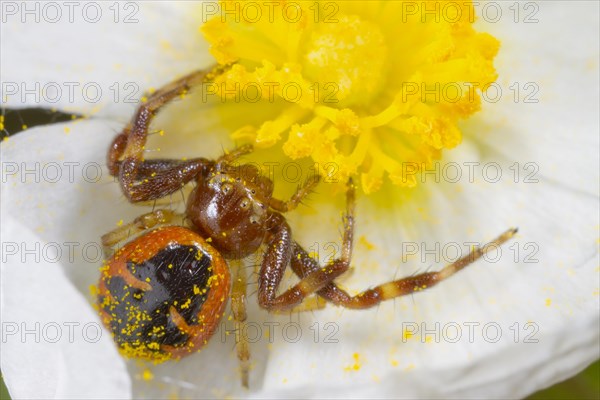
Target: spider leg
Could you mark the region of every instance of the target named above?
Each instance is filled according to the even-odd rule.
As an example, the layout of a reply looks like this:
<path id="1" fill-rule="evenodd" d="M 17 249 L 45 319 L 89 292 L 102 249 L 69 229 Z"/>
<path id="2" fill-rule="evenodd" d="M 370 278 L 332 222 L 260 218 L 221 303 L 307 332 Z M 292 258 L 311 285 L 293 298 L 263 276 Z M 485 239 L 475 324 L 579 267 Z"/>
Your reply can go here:
<path id="1" fill-rule="evenodd" d="M 113 175 L 118 177 L 123 193 L 132 202 L 152 200 L 172 193 L 191 180 L 199 173 L 208 170 L 213 163 L 201 158 L 188 161 L 166 160 L 144 160 L 143 156 L 147 139 L 149 126 L 154 117 L 162 107 L 174 99 L 185 94 L 191 89 L 213 79 L 224 72 L 229 67 L 225 66 L 204 70 L 199 70 L 191 73 L 161 88 L 148 96 L 147 100 L 138 108 L 132 120 L 114 140 L 109 149 L 107 160 L 109 172 Z"/>
<path id="2" fill-rule="evenodd" d="M 247 144 L 242 146 L 238 147 L 231 151 L 225 153 L 217 160 L 217 164 L 229 164 L 233 162 L 244 155 L 251 153 L 253 150 L 253 145 Z"/>
<path id="3" fill-rule="evenodd" d="M 283 277 L 285 270 L 289 264 L 298 261 L 292 259 L 292 255 L 297 257 L 295 248 L 299 247 L 291 238 L 291 229 L 281 214 L 277 213 L 272 213 L 269 219 L 267 242 L 267 249 L 264 256 L 259 276 L 258 302 L 261 307 L 273 312 L 280 312 L 298 309 L 304 299 L 331 283 L 336 278 L 348 270 L 352 249 L 354 197 L 354 185 L 351 179 L 348 183 L 347 200 L 347 209 L 344 218 L 345 227 L 344 236 L 344 244 L 342 248 L 342 257 L 337 259 L 325 266 L 304 271 L 299 282 L 278 296 L 277 291 Z M 306 308 L 313 309 L 322 307 L 317 300 L 314 305 Z"/>
<path id="4" fill-rule="evenodd" d="M 325 299 L 317 295 L 306 298 L 299 304 L 288 309 L 274 309 L 270 311 L 274 314 L 284 315 L 307 312 L 310 312 L 323 309 L 326 307 L 327 303 Z"/>
<path id="5" fill-rule="evenodd" d="M 457 272 L 465 268 L 491 250 L 501 245 L 512 238 L 516 233 L 518 229 L 509 229 L 492 241 L 480 247 L 473 248 L 470 253 L 464 256 L 453 263 L 436 272 L 426 272 L 401 279 L 394 280 L 364 291 L 354 296 L 349 295 L 346 291 L 342 289 L 332 280 L 318 291 L 318 295 L 338 306 L 354 309 L 362 309 L 374 307 L 382 302 L 429 288 L 448 278 Z M 351 181 L 347 193 L 347 209 L 344 218 L 344 235 L 342 247 L 342 257 L 333 263 L 343 263 L 348 267 L 352 252 L 352 245 L 354 218 L 354 188 Z M 307 252 L 299 245 L 295 243 L 291 260 L 291 269 L 302 279 L 321 269 L 318 261 L 309 256 Z"/>
<path id="6" fill-rule="evenodd" d="M 285 271 L 290 262 L 293 250 L 295 246 L 291 238 L 291 230 L 284 217 L 278 213 L 273 213 L 269 221 L 269 229 L 266 244 L 267 249 L 262 262 L 258 283 L 258 302 L 261 307 L 274 312 L 279 312 L 292 309 L 297 306 L 308 296 L 316 292 L 328 284 L 347 270 L 347 264 L 338 260 L 324 267 L 309 271 L 301 278 L 299 282 L 278 296 L 277 292 Z"/>
<path id="7" fill-rule="evenodd" d="M 246 293 L 247 283 L 245 270 L 240 262 L 236 262 L 237 266 L 232 288 L 231 299 L 231 308 L 235 322 L 236 344 L 237 356 L 240 364 L 242 384 L 245 388 L 249 388 L 249 383 L 250 355 L 248 339 L 246 335 L 245 322 L 247 318 L 246 307 Z"/>
<path id="8" fill-rule="evenodd" d="M 113 254 L 113 247 L 117 244 L 126 240 L 130 237 L 138 233 L 154 227 L 158 225 L 167 224 L 171 222 L 180 215 L 169 210 L 163 209 L 160 209 L 144 214 L 134 219 L 133 221 L 123 225 L 103 235 L 101 238 L 105 256 L 107 259 Z"/>
<path id="9" fill-rule="evenodd" d="M 273 209 L 279 212 L 288 212 L 294 210 L 308 194 L 310 194 L 320 181 L 320 175 L 315 175 L 307 179 L 303 184 L 298 187 L 296 192 L 290 199 L 286 201 L 274 198 L 269 199 L 269 206 Z"/>
<path id="10" fill-rule="evenodd" d="M 138 163 L 134 176 L 128 176 L 125 178 L 120 174 L 118 174 L 123 189 L 123 179 L 127 179 L 128 190 L 123 190 L 123 192 L 130 202 L 139 202 L 159 199 L 167 196 L 179 190 L 189 182 L 202 175 L 207 174 L 214 162 L 203 158 L 198 158 L 185 161 L 178 160 L 160 159 L 144 160 Z M 122 162 L 116 162 L 116 167 L 120 171 L 122 166 Z"/>

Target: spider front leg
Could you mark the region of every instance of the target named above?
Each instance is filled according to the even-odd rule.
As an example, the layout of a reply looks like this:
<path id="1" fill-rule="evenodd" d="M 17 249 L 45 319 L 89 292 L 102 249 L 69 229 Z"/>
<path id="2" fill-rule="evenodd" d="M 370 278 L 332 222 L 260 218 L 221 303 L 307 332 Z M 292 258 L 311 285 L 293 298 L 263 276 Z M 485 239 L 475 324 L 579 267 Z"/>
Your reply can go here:
<path id="1" fill-rule="evenodd" d="M 483 246 L 474 248 L 470 253 L 453 263 L 448 265 L 438 272 L 428 272 L 405 278 L 388 282 L 362 292 L 354 296 L 349 295 L 346 291 L 342 289 L 332 280 L 318 291 L 318 295 L 338 306 L 354 309 L 364 309 L 374 307 L 382 302 L 429 288 L 443 281 L 480 258 L 492 249 L 501 245 L 512 238 L 516 233 L 518 229 L 509 229 L 492 241 Z M 347 209 L 344 219 L 344 235 L 342 247 L 342 257 L 334 262 L 344 262 L 347 269 L 349 266 L 353 244 L 354 214 L 354 186 L 350 180 L 347 195 Z M 291 268 L 301 279 L 310 276 L 321 269 L 317 260 L 313 259 L 300 245 L 296 244 L 291 259 Z"/>
<path id="2" fill-rule="evenodd" d="M 293 309 L 301 303 L 308 296 L 316 292 L 334 280 L 348 269 L 348 262 L 342 259 L 336 260 L 332 263 L 322 268 L 318 268 L 307 272 L 298 283 L 278 296 L 277 291 L 296 245 L 291 238 L 291 229 L 281 214 L 273 213 L 269 219 L 267 243 L 267 247 L 259 274 L 258 291 L 258 300 L 261 307 L 273 312 L 280 312 Z"/>
<path id="3" fill-rule="evenodd" d="M 246 305 L 246 294 L 247 282 L 245 270 L 241 262 L 236 261 L 236 274 L 232 285 L 231 302 L 231 308 L 235 322 L 235 334 L 237 355 L 240 365 L 242 385 L 247 389 L 249 386 L 250 353 L 248 339 L 246 335 L 245 322 L 247 318 Z"/>
<path id="4" fill-rule="evenodd" d="M 254 149 L 252 145 L 248 144 L 238 147 L 231 151 L 227 152 L 227 151 L 217 160 L 216 164 L 220 166 L 231 164 L 239 158 L 243 156 L 251 153 Z"/>
<path id="5" fill-rule="evenodd" d="M 123 225 L 103 235 L 101 239 L 105 256 L 107 259 L 112 255 L 114 246 L 141 232 L 159 225 L 168 224 L 178 217 L 183 218 L 184 216 L 165 209 L 161 209 L 148 213 L 144 214 L 136 218 L 131 222 Z"/>
<path id="6" fill-rule="evenodd" d="M 196 71 L 163 87 L 151 94 L 148 98 L 137 110 L 131 123 L 114 140 L 109 149 L 107 160 L 108 168 L 111 174 L 118 177 L 123 193 L 132 202 L 144 201 L 158 199 L 176 191 L 199 174 L 208 170 L 214 164 L 206 159 L 200 158 L 188 161 L 168 160 L 144 160 L 144 152 L 150 124 L 154 117 L 162 107 L 174 99 L 185 94 L 194 87 L 213 80 L 217 76 L 223 73 L 229 66 Z"/>
<path id="7" fill-rule="evenodd" d="M 294 195 L 287 201 L 279 200 L 281 199 L 271 198 L 269 201 L 269 206 L 273 209 L 279 212 L 288 212 L 294 210 L 311 191 L 316 187 L 320 180 L 320 175 L 314 175 L 306 180 L 302 185 L 298 187 Z"/>
<path id="8" fill-rule="evenodd" d="M 123 192 L 130 202 L 138 202 L 156 200 L 167 196 L 179 190 L 189 182 L 195 179 L 199 176 L 205 176 L 214 164 L 214 162 L 203 158 L 198 158 L 186 161 L 163 159 L 144 160 L 140 162 L 134 162 L 138 165 L 133 168 L 131 160 L 129 166 L 135 172 L 123 174 L 118 174 Z M 119 171 L 123 171 L 123 163 L 119 161 L 116 165 Z"/>

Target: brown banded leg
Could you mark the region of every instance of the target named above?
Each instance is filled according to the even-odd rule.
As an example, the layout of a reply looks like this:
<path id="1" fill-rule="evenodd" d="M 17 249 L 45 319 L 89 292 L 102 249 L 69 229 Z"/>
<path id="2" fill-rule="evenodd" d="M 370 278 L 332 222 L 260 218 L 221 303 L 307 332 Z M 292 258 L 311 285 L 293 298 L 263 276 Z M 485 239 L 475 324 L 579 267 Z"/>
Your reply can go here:
<path id="1" fill-rule="evenodd" d="M 231 301 L 231 308 L 235 322 L 236 342 L 236 349 L 240 367 L 242 384 L 245 388 L 249 387 L 250 352 L 245 327 L 245 322 L 247 318 L 246 307 L 246 293 L 247 283 L 245 270 L 241 262 L 236 261 L 236 272 L 232 286 Z"/>
<path id="2" fill-rule="evenodd" d="M 273 213 L 269 219 L 269 231 L 265 253 L 259 275 L 258 290 L 258 300 L 261 307 L 270 311 L 279 312 L 289 310 L 301 304 L 306 297 L 318 291 L 346 271 L 349 264 L 341 260 L 337 260 L 323 267 L 310 271 L 296 284 L 278 296 L 277 292 L 285 271 L 289 264 L 295 243 L 291 240 L 291 229 L 281 214 Z"/>
<path id="3" fill-rule="evenodd" d="M 214 162 L 203 158 L 197 158 L 188 161 L 161 159 L 144 160 L 140 162 L 137 168 L 135 177 L 133 177 L 128 191 L 123 192 L 130 202 L 139 202 L 159 199 L 167 196 L 179 190 L 189 182 L 200 176 L 207 174 Z M 117 169 L 121 167 L 121 161 L 116 164 Z"/>
<path id="4" fill-rule="evenodd" d="M 114 140 L 109 149 L 107 160 L 110 173 L 118 176 L 123 192 L 128 199 L 133 202 L 150 200 L 165 196 L 164 192 L 169 194 L 168 190 L 176 191 L 184 184 L 192 179 L 206 166 L 207 161 L 203 159 L 198 159 L 186 162 L 162 160 L 163 165 L 148 163 L 143 157 L 150 123 L 161 107 L 178 97 L 186 94 L 190 89 L 203 83 L 209 82 L 229 68 L 228 66 L 222 67 L 218 66 L 208 70 L 199 70 L 185 76 L 165 86 L 148 96 L 147 100 L 138 108 L 131 123 Z M 155 192 L 154 186 L 159 186 L 162 190 Z M 139 170 L 152 171 L 148 174 L 144 173 Z"/>
<path id="5" fill-rule="evenodd" d="M 119 174 L 120 160 L 124 152 L 127 145 L 127 140 L 130 133 L 131 126 L 128 124 L 119 135 L 117 135 L 111 144 L 108 151 L 107 156 L 107 165 L 109 172 L 111 176 L 118 176 Z"/>
<path id="6" fill-rule="evenodd" d="M 316 187 L 320 180 L 320 175 L 314 175 L 308 179 L 301 185 L 297 189 L 294 195 L 287 201 L 279 200 L 281 199 L 271 198 L 269 201 L 269 206 L 276 211 L 285 213 L 294 210 L 311 191 Z"/>
<path id="7" fill-rule="evenodd" d="M 296 257 L 295 250 L 298 245 L 291 240 L 291 229 L 281 214 L 274 213 L 269 220 L 269 236 L 267 242 L 267 247 L 259 275 L 259 287 L 258 298 L 260 306 L 274 312 L 288 311 L 301 308 L 302 301 L 308 296 L 318 291 L 330 283 L 336 278 L 348 270 L 351 256 L 354 219 L 353 214 L 354 210 L 355 188 L 353 182 L 349 179 L 347 194 L 347 208 L 344 218 L 344 243 L 342 247 L 342 256 L 325 266 L 307 270 L 298 283 L 278 296 L 277 290 L 286 269 L 291 260 L 293 266 Z M 309 306 L 308 309 L 322 307 L 317 300 L 314 306 Z"/>
<path id="8" fill-rule="evenodd" d="M 101 239 L 105 256 L 107 259 L 111 256 L 115 245 L 126 240 L 130 237 L 136 234 L 159 225 L 171 223 L 177 216 L 182 217 L 182 216 L 169 210 L 164 209 L 160 209 L 140 216 L 136 218 L 131 222 L 123 225 L 103 235 Z"/>
<path id="9" fill-rule="evenodd" d="M 270 313 L 283 315 L 299 313 L 310 312 L 323 309 L 327 306 L 327 301 L 321 297 L 317 295 L 311 295 L 311 297 L 306 298 L 299 304 L 291 308 L 283 309 L 274 309 L 270 311 Z"/>
<path id="10" fill-rule="evenodd" d="M 375 306 L 383 301 L 410 294 L 429 288 L 437 284 L 463 269 L 484 255 L 492 249 L 498 247 L 513 237 L 518 229 L 509 229 L 494 240 L 480 247 L 476 247 L 468 254 L 437 272 L 428 272 L 382 284 L 352 296 L 331 281 L 316 293 L 336 305 L 354 309 L 363 309 Z M 302 279 L 321 269 L 317 260 L 313 259 L 301 246 L 295 243 L 291 260 L 291 269 Z M 347 197 L 348 205 L 346 214 L 344 218 L 344 236 L 342 248 L 342 259 L 349 264 L 352 251 L 352 244 L 354 215 L 354 187 L 350 184 Z"/>
<path id="11" fill-rule="evenodd" d="M 225 165 L 230 164 L 237 160 L 239 158 L 243 156 L 252 152 L 253 150 L 253 146 L 249 144 L 245 144 L 247 145 L 240 146 L 229 152 L 225 152 L 217 161 L 217 164 Z"/>

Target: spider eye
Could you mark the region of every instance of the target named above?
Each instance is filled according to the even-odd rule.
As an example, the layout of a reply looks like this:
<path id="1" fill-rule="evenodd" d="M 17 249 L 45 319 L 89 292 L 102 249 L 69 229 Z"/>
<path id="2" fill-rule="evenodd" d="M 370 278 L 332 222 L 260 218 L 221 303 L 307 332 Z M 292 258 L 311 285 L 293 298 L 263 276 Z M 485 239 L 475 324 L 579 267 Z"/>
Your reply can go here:
<path id="1" fill-rule="evenodd" d="M 250 205 L 250 201 L 247 199 L 245 199 L 241 201 L 240 206 L 242 209 L 246 210 L 248 209 Z"/>
<path id="2" fill-rule="evenodd" d="M 252 189 L 251 192 L 254 196 L 256 194 L 256 190 L 254 189 Z"/>
<path id="3" fill-rule="evenodd" d="M 232 185 L 230 184 L 223 184 L 221 189 L 224 194 L 225 194 L 229 193 L 232 189 Z"/>

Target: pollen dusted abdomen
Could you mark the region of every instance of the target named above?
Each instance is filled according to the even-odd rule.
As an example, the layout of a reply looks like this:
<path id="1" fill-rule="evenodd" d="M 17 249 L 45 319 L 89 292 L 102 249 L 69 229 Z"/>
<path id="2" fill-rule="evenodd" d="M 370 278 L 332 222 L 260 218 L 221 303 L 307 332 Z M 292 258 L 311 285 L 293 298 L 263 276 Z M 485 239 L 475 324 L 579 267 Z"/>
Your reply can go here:
<path id="1" fill-rule="evenodd" d="M 159 362 L 172 358 L 178 358 L 200 349 L 214 332 L 223 313 L 230 290 L 230 279 L 229 272 L 221 256 L 197 234 L 183 227 L 171 226 L 153 230 L 129 243 L 105 263 L 99 284 L 98 303 L 103 322 L 112 333 L 121 352 L 130 357 L 139 357 Z"/>

